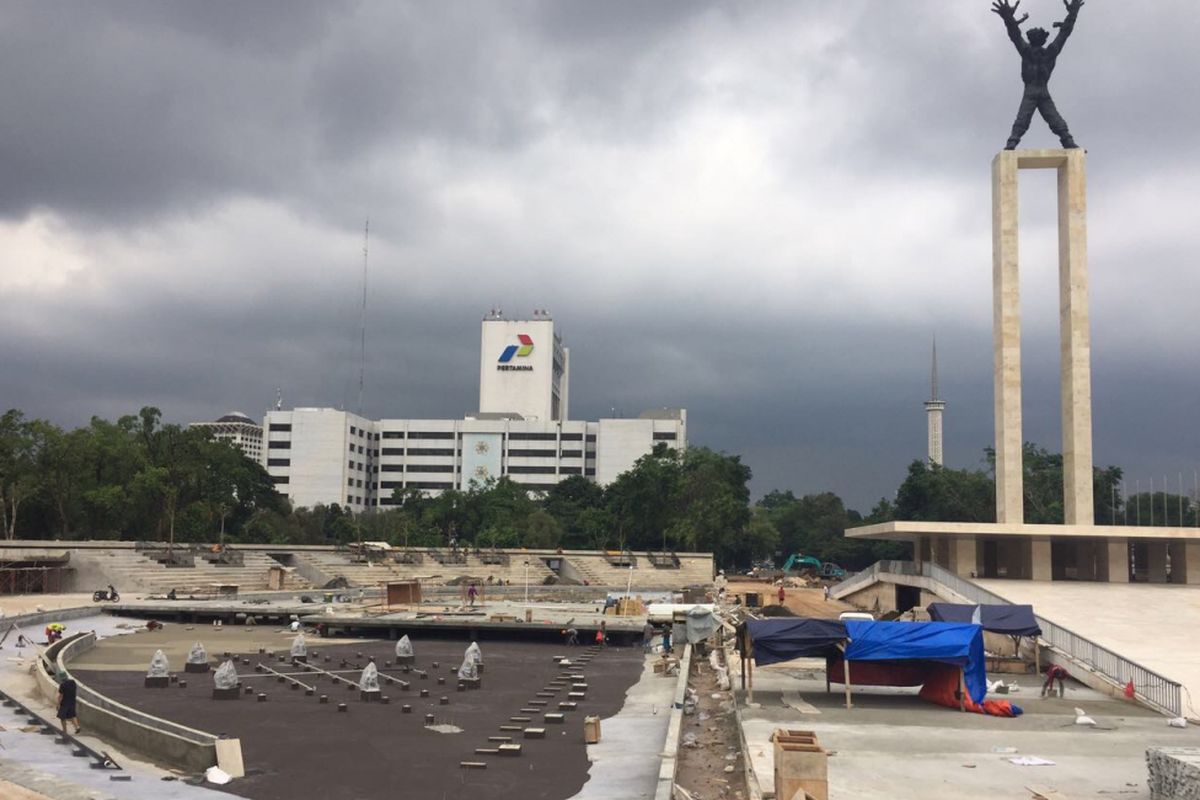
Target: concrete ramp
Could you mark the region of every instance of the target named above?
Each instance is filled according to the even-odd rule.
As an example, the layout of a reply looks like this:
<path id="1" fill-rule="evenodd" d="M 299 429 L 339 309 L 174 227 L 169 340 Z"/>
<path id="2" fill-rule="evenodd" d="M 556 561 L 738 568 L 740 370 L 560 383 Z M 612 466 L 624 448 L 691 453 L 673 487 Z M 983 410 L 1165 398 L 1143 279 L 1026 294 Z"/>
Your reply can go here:
<path id="1" fill-rule="evenodd" d="M 1133 584 L 975 580 L 979 586 L 1013 603 L 1031 604 L 1038 616 L 1051 620 L 1183 685 L 1182 714 L 1194 718 L 1200 716 L 1200 646 L 1191 632 L 1200 621 L 1200 587 L 1163 584 Z"/>

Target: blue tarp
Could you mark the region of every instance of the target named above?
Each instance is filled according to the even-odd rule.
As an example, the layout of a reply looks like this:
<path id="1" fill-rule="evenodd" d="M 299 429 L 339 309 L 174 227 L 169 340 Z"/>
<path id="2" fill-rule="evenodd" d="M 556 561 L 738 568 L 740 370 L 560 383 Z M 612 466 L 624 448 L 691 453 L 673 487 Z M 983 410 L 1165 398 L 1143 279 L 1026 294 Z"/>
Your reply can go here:
<path id="1" fill-rule="evenodd" d="M 933 621 L 954 622 L 972 622 L 977 608 L 980 613 L 980 623 L 984 630 L 1012 636 L 1036 636 L 1042 634 L 1030 605 L 1008 604 L 975 605 L 967 604 L 932 603 L 927 607 Z"/>
<path id="2" fill-rule="evenodd" d="M 753 643 L 753 657 L 759 666 L 787 661 L 803 657 L 824 657 L 838 651 L 836 645 L 846 640 L 846 629 L 843 623 L 835 620 L 796 618 L 772 618 L 760 620 L 750 620 L 746 623 Z"/>
<path id="3" fill-rule="evenodd" d="M 956 665 L 963 669 L 967 692 L 974 702 L 983 703 L 987 690 L 982 627 L 974 624 L 939 622 L 918 623 L 878 622 L 847 620 L 844 624 L 849 640 L 845 655 L 848 661 L 890 661 L 923 660 Z"/>

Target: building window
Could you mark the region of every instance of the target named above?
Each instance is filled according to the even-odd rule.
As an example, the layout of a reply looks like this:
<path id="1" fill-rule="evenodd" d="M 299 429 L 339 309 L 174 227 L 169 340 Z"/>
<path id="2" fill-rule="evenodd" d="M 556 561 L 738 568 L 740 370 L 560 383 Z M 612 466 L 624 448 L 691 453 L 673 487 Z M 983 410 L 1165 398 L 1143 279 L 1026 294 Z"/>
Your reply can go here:
<path id="1" fill-rule="evenodd" d="M 359 479 L 357 480 L 356 480 L 355 484 L 357 488 L 362 488 L 363 484 L 363 480 Z"/>
<path id="2" fill-rule="evenodd" d="M 411 439 L 454 439 L 454 431 L 410 432 L 407 436 Z"/>
<path id="3" fill-rule="evenodd" d="M 388 506 L 396 504 L 391 497 L 383 497 L 378 500 L 378 505 L 383 506 Z"/>
<path id="4" fill-rule="evenodd" d="M 363 463 L 361 462 L 356 462 L 356 470 L 358 471 L 362 471 L 363 469 Z"/>
<path id="5" fill-rule="evenodd" d="M 554 450 L 513 449 L 511 447 L 508 452 L 510 457 L 542 457 L 555 458 L 558 453 Z"/>
<path id="6" fill-rule="evenodd" d="M 407 451 L 408 455 L 413 456 L 455 456 L 455 448 L 414 448 L 410 447 Z"/>
<path id="7" fill-rule="evenodd" d="M 578 475 L 582 474 L 582 469 L 577 466 L 573 467 L 567 466 L 563 466 L 560 470 L 560 474 L 565 475 Z"/>
<path id="8" fill-rule="evenodd" d="M 290 449 L 291 442 L 286 440 L 271 440 L 268 445 L 268 449 Z"/>
<path id="9" fill-rule="evenodd" d="M 583 441 L 583 433 L 568 433 L 564 432 L 560 438 L 564 441 Z"/>
<path id="10" fill-rule="evenodd" d="M 383 439 L 404 439 L 404 431 L 385 431 L 381 434 Z"/>
<path id="11" fill-rule="evenodd" d="M 285 467 L 290 466 L 290 458 L 269 458 L 267 462 L 268 466 L 276 466 Z"/>
<path id="12" fill-rule="evenodd" d="M 290 432 L 293 426 L 289 423 L 270 423 L 268 430 L 272 432 Z"/>
<path id="13" fill-rule="evenodd" d="M 410 482 L 406 485 L 411 488 L 431 490 L 447 490 L 453 488 L 453 483 L 448 482 L 420 481 L 415 482 Z"/>
<path id="14" fill-rule="evenodd" d="M 586 442 L 596 442 L 597 438 L 596 434 L 586 434 Z"/>
<path id="15" fill-rule="evenodd" d="M 348 486 L 352 488 L 354 484 L 354 479 L 349 477 L 348 482 Z"/>
<path id="16" fill-rule="evenodd" d="M 353 443 L 352 443 L 348 445 L 348 452 L 353 453 L 354 451 L 354 447 L 355 447 Z"/>
<path id="17" fill-rule="evenodd" d="M 398 481 L 384 481 L 379 484 L 383 489 L 393 489 L 402 487 L 402 482 Z"/>
<path id="18" fill-rule="evenodd" d="M 405 448 L 385 447 L 381 450 L 383 456 L 401 456 L 405 455 Z"/>
<path id="19" fill-rule="evenodd" d="M 350 435 L 353 435 L 352 436 L 356 434 L 357 430 L 355 426 L 350 426 L 349 431 L 350 429 Z"/>
<path id="20" fill-rule="evenodd" d="M 532 474 L 551 475 L 555 474 L 555 467 L 551 466 L 510 466 L 508 470 L 509 474 Z"/>
<path id="21" fill-rule="evenodd" d="M 348 462 L 348 469 L 354 470 L 354 460 L 353 462 L 352 460 Z"/>
<path id="22" fill-rule="evenodd" d="M 589 476 L 595 476 L 596 470 L 594 466 L 586 466 L 584 475 Z"/>
<path id="23" fill-rule="evenodd" d="M 395 464 L 387 464 L 381 466 L 382 472 L 403 472 L 403 465 Z"/>
<path id="24" fill-rule="evenodd" d="M 672 441 L 676 440 L 676 434 L 673 430 L 668 432 L 654 432 L 652 438 L 656 441 Z"/>
<path id="25" fill-rule="evenodd" d="M 513 432 L 509 434 L 510 441 L 556 441 L 557 437 L 557 433 L 542 433 L 520 432 Z"/>
<path id="26" fill-rule="evenodd" d="M 583 451 L 579 450 L 563 450 L 561 454 L 562 458 L 583 458 Z"/>
<path id="27" fill-rule="evenodd" d="M 289 476 L 272 476 L 272 480 L 276 485 L 289 483 Z"/>
<path id="28" fill-rule="evenodd" d="M 357 450 L 358 454 L 362 454 L 364 453 L 364 449 L 362 445 L 357 445 Z"/>
<path id="29" fill-rule="evenodd" d="M 408 464 L 408 472 L 413 473 L 453 473 L 455 469 L 453 465 L 423 464 Z"/>

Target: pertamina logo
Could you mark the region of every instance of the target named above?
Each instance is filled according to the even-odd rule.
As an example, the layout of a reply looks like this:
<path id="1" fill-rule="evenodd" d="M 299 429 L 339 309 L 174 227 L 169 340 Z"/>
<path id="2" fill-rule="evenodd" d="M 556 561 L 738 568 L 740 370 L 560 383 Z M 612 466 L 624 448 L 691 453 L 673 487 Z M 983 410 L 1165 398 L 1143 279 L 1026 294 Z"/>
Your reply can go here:
<path id="1" fill-rule="evenodd" d="M 532 371 L 533 367 L 526 364 L 516 365 L 510 363 L 514 357 L 521 358 L 529 357 L 534 348 L 533 338 L 526 334 L 518 334 L 519 345 L 510 345 L 506 347 L 499 357 L 497 371 Z"/>

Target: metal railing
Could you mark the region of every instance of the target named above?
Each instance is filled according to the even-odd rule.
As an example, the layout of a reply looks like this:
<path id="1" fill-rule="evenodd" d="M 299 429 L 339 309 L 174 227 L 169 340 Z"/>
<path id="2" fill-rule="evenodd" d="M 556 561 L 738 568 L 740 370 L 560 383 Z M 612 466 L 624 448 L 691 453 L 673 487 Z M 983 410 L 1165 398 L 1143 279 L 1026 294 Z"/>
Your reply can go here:
<path id="1" fill-rule="evenodd" d="M 1132 680 L 1136 694 L 1146 705 L 1173 716 L 1182 714 L 1182 685 L 1087 638 L 1036 614 L 1035 618 L 1042 630 L 1041 641 L 1103 676 L 1117 686 L 1124 687 Z M 938 565 L 928 562 L 917 564 L 911 562 L 881 561 L 837 586 L 837 596 L 843 596 L 876 580 L 881 573 L 926 576 L 972 604 L 1012 604 L 1008 600 Z"/>

